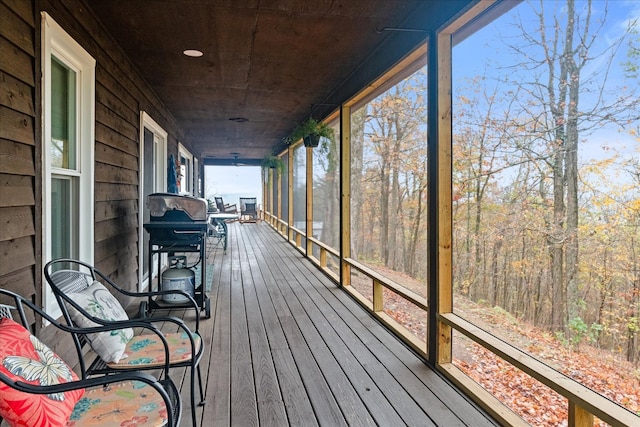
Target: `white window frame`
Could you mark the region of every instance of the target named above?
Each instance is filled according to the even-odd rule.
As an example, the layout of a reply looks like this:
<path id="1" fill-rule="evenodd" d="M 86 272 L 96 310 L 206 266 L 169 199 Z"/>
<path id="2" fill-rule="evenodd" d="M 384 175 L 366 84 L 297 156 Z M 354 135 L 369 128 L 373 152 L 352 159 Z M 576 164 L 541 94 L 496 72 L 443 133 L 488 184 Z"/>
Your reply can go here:
<path id="1" fill-rule="evenodd" d="M 58 24 L 46 12 L 42 12 L 42 112 L 42 183 L 43 229 L 42 244 L 43 264 L 51 260 L 52 255 L 51 218 L 52 209 L 51 202 L 51 185 L 52 173 L 78 177 L 79 216 L 76 231 L 80 237 L 78 241 L 78 259 L 93 265 L 94 259 L 94 186 L 95 132 L 95 59 Z M 77 139 L 76 146 L 77 162 L 76 169 L 62 171 L 51 166 L 51 155 L 50 151 L 52 118 L 51 113 L 51 60 L 52 56 L 76 73 L 76 131 Z M 43 306 L 47 312 L 57 317 L 61 314 L 55 298 L 45 280 L 43 278 Z"/>
<path id="2" fill-rule="evenodd" d="M 163 129 L 147 112 L 141 110 L 140 115 L 139 154 L 139 199 L 138 228 L 139 232 L 138 237 L 138 290 L 142 291 L 149 289 L 150 279 L 153 280 L 153 275 L 149 274 L 149 277 L 145 278 L 143 269 L 144 261 L 144 232 L 144 211 L 146 204 L 146 200 L 144 200 L 144 178 L 145 174 L 144 155 L 144 129 L 146 128 L 153 132 L 154 138 L 158 137 L 158 148 L 154 160 L 157 173 L 154 178 L 157 192 L 167 192 L 167 148 L 168 132 Z M 166 256 L 163 254 L 163 265 L 166 265 Z M 150 273 L 153 271 L 153 266 L 149 265 Z"/>
<path id="3" fill-rule="evenodd" d="M 179 158 L 183 157 L 189 160 L 189 166 L 186 170 L 186 176 L 181 176 L 181 184 L 179 194 L 185 194 L 194 195 L 193 187 L 194 167 L 194 158 L 190 151 L 180 143 L 178 145 L 178 154 Z"/>
<path id="4" fill-rule="evenodd" d="M 199 165 L 198 158 L 194 156 L 193 161 L 193 195 L 197 197 L 201 197 L 201 185 Z"/>

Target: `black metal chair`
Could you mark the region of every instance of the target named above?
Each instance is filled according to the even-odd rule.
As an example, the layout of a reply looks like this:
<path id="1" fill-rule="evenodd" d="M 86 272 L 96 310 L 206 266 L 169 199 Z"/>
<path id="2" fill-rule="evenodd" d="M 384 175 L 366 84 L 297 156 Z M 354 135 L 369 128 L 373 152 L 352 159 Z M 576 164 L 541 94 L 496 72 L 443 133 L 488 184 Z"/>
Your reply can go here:
<path id="1" fill-rule="evenodd" d="M 104 418 L 104 425 L 112 425 L 114 420 L 125 422 L 133 420 L 146 420 L 146 425 L 174 427 L 179 425 L 181 416 L 181 400 L 176 386 L 168 374 L 169 365 L 167 357 L 164 366 L 164 375 L 159 379 L 145 373 L 130 371 L 88 377 L 89 373 L 85 369 L 82 353 L 78 351 L 79 370 L 78 375 L 72 374 L 69 365 L 31 334 L 31 324 L 45 320 L 51 324 L 46 327 L 60 330 L 59 334 L 70 333 L 70 339 L 77 343 L 79 337 L 87 334 L 116 330 L 123 327 L 144 328 L 161 339 L 162 333 L 150 323 L 133 320 L 114 325 L 106 325 L 87 328 L 76 328 L 61 324 L 30 301 L 11 291 L 0 289 L 0 326 L 3 330 L 2 343 L 19 339 L 20 343 L 14 343 L 16 348 L 24 348 L 25 352 L 21 356 L 7 350 L 0 363 L 8 371 L 0 373 L 0 383 L 6 384 L 5 395 L 20 395 L 20 412 L 12 412 L 15 422 L 24 417 L 32 417 L 24 422 L 27 426 L 35 418 L 50 416 L 53 412 L 56 417 L 69 418 L 77 425 L 97 425 Z M 28 348 L 38 358 L 30 359 Z M 41 412 L 46 408 L 56 408 L 46 413 Z M 35 369 L 36 365 L 49 368 L 40 370 Z M 6 322 L 2 319 L 10 319 L 18 323 Z M 35 395 L 43 395 L 38 401 Z M 114 407 L 120 408 L 118 412 L 113 411 Z M 81 348 L 76 344 L 76 351 Z M 15 332 L 10 335 L 7 330 Z M 165 353 L 169 351 L 165 345 Z"/>
<path id="2" fill-rule="evenodd" d="M 240 218 L 240 223 L 249 222 L 257 222 L 258 218 L 257 203 L 257 199 L 254 197 L 241 197 L 239 200 L 241 209 Z"/>
<path id="3" fill-rule="evenodd" d="M 123 352 L 129 355 L 126 359 L 110 361 L 98 355 L 87 369 L 88 375 L 110 373 L 126 370 L 138 370 L 155 369 L 165 364 L 167 356 L 169 367 L 190 367 L 190 394 L 193 425 L 196 426 L 196 408 L 205 404 L 201 372 L 199 363 L 203 353 L 204 344 L 199 332 L 199 310 L 196 302 L 187 292 L 180 290 L 164 290 L 144 292 L 133 292 L 123 289 L 94 267 L 81 261 L 70 259 L 55 259 L 46 264 L 44 268 L 44 275 L 56 298 L 65 320 L 69 326 L 79 327 L 78 321 L 83 322 L 87 320 L 96 324 L 108 326 L 121 324 L 122 320 L 110 320 L 89 312 L 86 306 L 82 306 L 76 299 L 84 299 L 84 293 L 93 292 L 91 288 L 97 281 L 112 295 L 119 295 L 142 299 L 140 312 L 144 315 L 133 320 L 149 324 L 173 323 L 179 332 L 163 334 L 164 340 L 170 346 L 166 355 L 159 351 L 157 341 L 153 347 L 146 346 L 147 336 L 137 335 L 127 342 Z M 145 317 L 146 310 L 145 305 L 149 298 L 159 297 L 172 294 L 190 302 L 196 312 L 194 332 L 180 319 L 168 316 Z M 90 337 L 78 336 L 79 347 L 92 343 Z M 200 393 L 200 401 L 196 405 L 195 392 L 196 374 Z M 150 350 L 155 350 L 153 358 Z"/>

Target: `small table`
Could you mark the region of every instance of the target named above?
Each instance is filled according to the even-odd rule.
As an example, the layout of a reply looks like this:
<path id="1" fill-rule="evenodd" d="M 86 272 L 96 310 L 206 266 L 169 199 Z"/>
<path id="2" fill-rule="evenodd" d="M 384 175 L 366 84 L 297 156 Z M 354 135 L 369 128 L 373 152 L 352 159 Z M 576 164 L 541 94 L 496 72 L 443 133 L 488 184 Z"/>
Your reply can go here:
<path id="1" fill-rule="evenodd" d="M 223 240 L 223 248 L 225 254 L 227 247 L 227 242 L 228 228 L 225 220 L 233 219 L 238 220 L 238 214 L 222 213 L 209 213 L 208 216 L 209 220 L 209 224 L 213 225 L 214 231 L 209 231 L 210 235 L 214 235 L 219 238 Z"/>

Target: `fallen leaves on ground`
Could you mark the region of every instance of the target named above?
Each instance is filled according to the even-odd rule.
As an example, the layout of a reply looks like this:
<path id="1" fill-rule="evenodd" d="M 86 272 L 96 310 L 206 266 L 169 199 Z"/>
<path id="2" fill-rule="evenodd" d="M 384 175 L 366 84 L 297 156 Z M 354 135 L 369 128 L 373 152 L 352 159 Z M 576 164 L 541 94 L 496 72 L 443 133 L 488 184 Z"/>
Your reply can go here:
<path id="1" fill-rule="evenodd" d="M 565 345 L 548 332 L 519 321 L 502 309 L 477 304 L 455 295 L 454 312 L 533 356 L 559 371 L 635 413 L 640 413 L 640 370 L 614 353 L 585 345 L 573 349 Z M 543 427 L 566 426 L 568 422 L 568 404 L 567 399 L 486 349 L 459 334 L 454 334 L 454 364 L 532 425 Z M 426 313 L 412 303 L 392 292 L 386 291 L 384 297 L 385 312 L 421 339 L 426 339 Z M 371 266 L 396 282 L 422 295 L 427 287 L 407 276 L 375 266 Z M 368 287 L 362 282 L 358 287 L 364 290 Z M 597 426 L 607 425 L 598 421 Z"/>

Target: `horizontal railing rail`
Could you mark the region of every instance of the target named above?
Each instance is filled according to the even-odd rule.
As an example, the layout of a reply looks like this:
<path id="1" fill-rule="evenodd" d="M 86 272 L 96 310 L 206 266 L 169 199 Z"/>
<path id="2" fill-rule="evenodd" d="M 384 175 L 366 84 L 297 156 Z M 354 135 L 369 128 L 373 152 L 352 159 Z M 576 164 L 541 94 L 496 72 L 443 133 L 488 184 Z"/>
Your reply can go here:
<path id="1" fill-rule="evenodd" d="M 547 386 L 564 397 L 568 399 L 570 419 L 568 425 L 593 425 L 592 415 L 613 426 L 638 426 L 639 418 L 630 411 L 547 365 L 525 352 L 500 339 L 470 322 L 453 313 L 447 313 L 438 315 L 440 321 L 463 334 L 472 340 L 514 366 Z M 587 418 L 583 423 L 578 420 Z"/>

